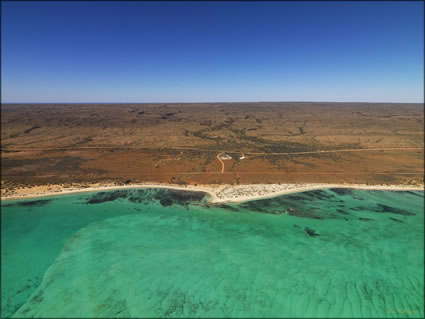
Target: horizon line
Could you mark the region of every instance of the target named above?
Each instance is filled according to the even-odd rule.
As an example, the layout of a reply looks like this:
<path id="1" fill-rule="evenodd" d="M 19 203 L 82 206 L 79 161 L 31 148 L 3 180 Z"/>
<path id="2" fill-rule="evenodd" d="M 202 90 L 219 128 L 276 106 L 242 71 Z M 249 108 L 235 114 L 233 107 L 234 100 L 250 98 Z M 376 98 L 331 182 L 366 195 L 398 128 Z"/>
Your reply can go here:
<path id="1" fill-rule="evenodd" d="M 165 103 L 172 104 L 198 104 L 221 103 L 364 103 L 377 104 L 381 103 L 394 104 L 424 104 L 424 101 L 419 102 L 393 101 L 392 102 L 386 101 L 318 101 L 310 100 L 282 101 L 272 100 L 268 101 L 264 100 L 262 101 L 197 101 L 193 102 L 175 101 L 171 102 L 169 101 L 159 102 L 161 101 L 151 102 L 3 102 L 2 100 L 1 104 L 161 104 Z"/>

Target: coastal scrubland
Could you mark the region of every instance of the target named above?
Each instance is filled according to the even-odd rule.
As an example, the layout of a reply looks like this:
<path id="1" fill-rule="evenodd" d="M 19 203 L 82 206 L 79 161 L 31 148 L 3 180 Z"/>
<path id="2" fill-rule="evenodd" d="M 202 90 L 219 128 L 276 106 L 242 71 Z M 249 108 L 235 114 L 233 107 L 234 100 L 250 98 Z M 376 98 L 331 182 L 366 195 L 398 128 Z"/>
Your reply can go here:
<path id="1" fill-rule="evenodd" d="M 156 182 L 174 184 L 246 184 L 269 183 L 347 183 L 412 185 L 423 184 L 424 164 L 424 104 L 364 103 L 257 102 L 253 103 L 134 104 L 1 104 L 1 157 L 2 195 L 8 195 L 18 188 L 38 185 L 112 182 L 126 184 L 145 182 Z M 231 156 L 230 160 L 219 160 L 219 154 Z"/>

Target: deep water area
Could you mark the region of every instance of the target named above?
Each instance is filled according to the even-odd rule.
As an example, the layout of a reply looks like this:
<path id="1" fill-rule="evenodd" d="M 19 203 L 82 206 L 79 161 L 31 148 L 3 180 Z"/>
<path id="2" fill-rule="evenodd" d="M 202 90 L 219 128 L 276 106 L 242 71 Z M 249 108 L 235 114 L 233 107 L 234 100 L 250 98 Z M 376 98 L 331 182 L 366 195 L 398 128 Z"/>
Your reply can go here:
<path id="1" fill-rule="evenodd" d="M 310 191 L 234 204 L 212 204 L 205 193 L 164 189 L 131 189 L 92 193 L 82 193 L 23 200 L 1 201 L 1 223 L 1 307 L 2 317 L 279 317 L 424 317 L 424 191 L 386 191 L 356 190 L 339 188 Z"/>

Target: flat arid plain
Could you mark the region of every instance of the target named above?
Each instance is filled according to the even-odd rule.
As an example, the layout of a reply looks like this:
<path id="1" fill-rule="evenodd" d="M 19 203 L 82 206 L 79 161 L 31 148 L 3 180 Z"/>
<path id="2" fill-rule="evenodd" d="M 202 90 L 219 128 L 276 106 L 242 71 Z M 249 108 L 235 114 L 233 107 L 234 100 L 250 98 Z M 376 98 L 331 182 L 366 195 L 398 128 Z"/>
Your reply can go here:
<path id="1" fill-rule="evenodd" d="M 11 196 L 21 188 L 55 185 L 69 186 L 88 183 L 134 184 L 139 183 L 163 183 L 180 185 L 298 183 L 339 183 L 381 185 L 422 185 L 424 173 L 424 104 L 360 103 L 259 102 L 253 103 L 136 104 L 1 104 L 1 152 L 2 196 Z"/>

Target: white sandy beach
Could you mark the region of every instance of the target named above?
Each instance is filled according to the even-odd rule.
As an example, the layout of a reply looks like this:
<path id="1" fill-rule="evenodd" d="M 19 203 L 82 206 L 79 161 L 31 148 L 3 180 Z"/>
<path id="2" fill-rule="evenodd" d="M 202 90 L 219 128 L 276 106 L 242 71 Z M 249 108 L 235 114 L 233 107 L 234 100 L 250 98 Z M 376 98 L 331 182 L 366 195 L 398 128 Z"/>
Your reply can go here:
<path id="1" fill-rule="evenodd" d="M 281 195 L 312 190 L 328 188 L 348 188 L 372 190 L 389 190 L 400 191 L 415 190 L 424 191 L 424 185 L 415 186 L 403 185 L 377 185 L 355 184 L 261 184 L 239 185 L 200 185 L 196 186 L 192 185 L 177 186 L 172 184 L 154 183 L 132 184 L 128 185 L 102 184 L 93 184 L 81 185 L 70 187 L 65 187 L 62 185 L 55 185 L 37 186 L 17 189 L 10 195 L 2 195 L 1 200 L 23 199 L 86 192 L 91 192 L 122 189 L 141 188 L 164 188 L 195 191 L 201 191 L 209 194 L 211 197 L 210 202 L 215 203 L 240 202 Z"/>

